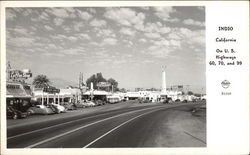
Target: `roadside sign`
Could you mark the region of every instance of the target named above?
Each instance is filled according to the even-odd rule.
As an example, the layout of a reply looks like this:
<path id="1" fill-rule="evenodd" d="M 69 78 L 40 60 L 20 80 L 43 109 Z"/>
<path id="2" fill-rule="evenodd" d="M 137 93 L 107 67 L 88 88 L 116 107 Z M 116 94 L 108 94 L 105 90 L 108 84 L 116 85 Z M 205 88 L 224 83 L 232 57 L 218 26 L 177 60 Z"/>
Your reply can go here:
<path id="1" fill-rule="evenodd" d="M 112 85 L 108 82 L 99 82 L 98 84 L 97 82 L 97 87 L 110 87 Z"/>
<path id="2" fill-rule="evenodd" d="M 61 92 L 59 91 L 61 90 L 54 87 L 50 86 L 49 86 L 47 87 L 46 87 L 42 90 L 45 92 L 53 94 Z"/>

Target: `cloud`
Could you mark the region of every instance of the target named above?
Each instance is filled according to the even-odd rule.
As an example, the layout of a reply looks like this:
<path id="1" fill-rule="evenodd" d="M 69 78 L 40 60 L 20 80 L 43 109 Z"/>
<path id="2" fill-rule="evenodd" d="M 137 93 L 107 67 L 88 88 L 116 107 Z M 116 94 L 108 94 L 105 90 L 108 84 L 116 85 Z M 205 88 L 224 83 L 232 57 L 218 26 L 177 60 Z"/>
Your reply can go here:
<path id="1" fill-rule="evenodd" d="M 16 18 L 16 13 L 11 9 L 6 9 L 6 20 L 12 20 Z"/>
<path id="2" fill-rule="evenodd" d="M 42 53 L 43 56 L 50 57 L 62 57 L 66 55 L 59 53 L 55 53 L 44 51 L 46 52 Z"/>
<path id="3" fill-rule="evenodd" d="M 157 16 L 164 21 L 174 22 L 178 22 L 180 20 L 176 18 L 171 18 L 170 14 L 176 12 L 176 11 L 173 7 L 167 6 L 163 7 L 154 7 L 155 11 L 155 15 Z"/>
<path id="4" fill-rule="evenodd" d="M 170 54 L 171 53 L 177 50 L 177 49 L 181 49 L 181 41 L 177 40 L 172 40 L 174 39 L 168 40 L 170 39 L 161 38 L 160 40 L 156 40 L 152 41 L 153 45 L 149 46 L 148 49 L 148 54 L 149 54 L 157 58 L 165 58 L 169 56 Z"/>
<path id="5" fill-rule="evenodd" d="M 185 28 L 181 28 L 180 27 L 179 32 L 187 42 L 189 44 L 195 44 L 200 46 L 204 46 L 205 44 L 205 31 L 203 30 L 199 30 L 193 31 L 189 29 Z"/>
<path id="6" fill-rule="evenodd" d="M 203 6 L 198 6 L 197 9 L 203 11 L 205 10 L 205 7 Z"/>
<path id="7" fill-rule="evenodd" d="M 73 42 L 77 41 L 79 39 L 77 37 L 71 36 L 69 37 L 67 37 L 67 39 Z"/>
<path id="8" fill-rule="evenodd" d="M 168 38 L 173 39 L 180 40 L 181 38 L 182 37 L 178 34 L 174 32 L 171 32 L 168 36 Z"/>
<path id="9" fill-rule="evenodd" d="M 205 30 L 191 30 L 187 28 L 176 28 L 172 30 L 168 36 L 169 39 L 178 40 L 183 42 L 181 43 L 184 43 L 190 45 L 198 46 L 203 47 L 205 46 Z"/>
<path id="10" fill-rule="evenodd" d="M 117 43 L 117 39 L 113 38 L 105 38 L 102 43 L 102 45 L 115 45 Z"/>
<path id="11" fill-rule="evenodd" d="M 27 35 L 28 34 L 28 30 L 22 27 L 17 27 L 13 29 L 11 30 L 13 30 L 15 34 L 20 35 Z"/>
<path id="12" fill-rule="evenodd" d="M 144 43 L 147 42 L 147 40 L 143 38 L 139 39 L 139 43 L 140 42 Z"/>
<path id="13" fill-rule="evenodd" d="M 46 9 L 46 13 L 47 12 L 57 17 L 62 18 L 68 18 L 69 17 L 69 13 L 68 13 L 67 9 L 63 8 L 49 8 L 51 9 Z"/>
<path id="14" fill-rule="evenodd" d="M 106 21 L 104 20 L 93 19 L 90 23 L 91 26 L 96 27 L 101 27 L 106 26 Z"/>
<path id="15" fill-rule="evenodd" d="M 95 14 L 96 12 L 97 11 L 93 8 L 87 8 L 87 9 L 90 13 Z"/>
<path id="16" fill-rule="evenodd" d="M 151 8 L 144 6 L 146 7 L 139 7 L 144 10 L 149 10 Z"/>
<path id="17" fill-rule="evenodd" d="M 78 14 L 78 16 L 82 19 L 87 21 L 88 20 L 92 18 L 92 15 L 87 12 L 82 12 L 84 11 L 77 10 Z"/>
<path id="18" fill-rule="evenodd" d="M 192 19 L 187 19 L 183 21 L 184 24 L 189 25 L 198 26 L 202 27 L 206 25 L 205 24 L 204 22 L 196 21 Z"/>
<path id="19" fill-rule="evenodd" d="M 123 59 L 117 60 L 117 59 L 112 62 L 114 64 L 120 65 L 118 64 L 123 64 L 127 63 L 127 60 Z"/>
<path id="20" fill-rule="evenodd" d="M 96 42 L 93 41 L 88 44 L 90 44 L 96 46 L 100 46 L 100 44 Z"/>
<path id="21" fill-rule="evenodd" d="M 46 30 L 51 31 L 53 30 L 53 28 L 47 25 L 44 26 Z"/>
<path id="22" fill-rule="evenodd" d="M 54 44 L 49 44 L 49 48 L 52 49 L 57 49 L 53 51 L 55 52 L 50 52 L 46 50 L 40 49 L 40 50 L 36 48 L 35 50 L 42 52 L 43 52 L 43 55 L 46 56 L 61 56 L 59 57 L 69 56 L 84 55 L 85 53 L 85 49 L 83 47 L 79 47 L 64 49 L 63 48 L 59 46 L 55 46 Z"/>
<path id="23" fill-rule="evenodd" d="M 170 40 L 170 43 L 172 46 L 179 47 L 181 46 L 181 42 L 178 40 Z"/>
<path id="24" fill-rule="evenodd" d="M 163 59 L 169 56 L 169 53 L 172 51 L 170 50 L 166 47 L 165 48 L 161 47 L 151 46 L 149 49 L 149 54 L 157 58 L 162 58 Z"/>
<path id="25" fill-rule="evenodd" d="M 90 40 L 91 39 L 89 35 L 87 34 L 82 33 L 78 35 L 81 39 L 85 39 Z"/>
<path id="26" fill-rule="evenodd" d="M 63 25 L 62 28 L 65 32 L 70 32 L 72 30 L 69 26 Z"/>
<path id="27" fill-rule="evenodd" d="M 67 7 L 64 9 L 70 13 L 74 13 L 75 11 L 75 9 L 71 7 Z"/>
<path id="28" fill-rule="evenodd" d="M 162 36 L 158 33 L 154 33 L 150 32 L 151 33 L 144 33 L 145 36 L 152 39 L 156 39 L 161 37 Z"/>
<path id="29" fill-rule="evenodd" d="M 126 35 L 130 36 L 134 36 L 136 32 L 137 31 L 134 31 L 129 28 L 121 28 L 120 31 L 120 33 Z"/>
<path id="30" fill-rule="evenodd" d="M 58 40 L 62 40 L 61 41 L 68 38 L 67 37 L 67 36 L 60 34 L 56 34 L 58 35 L 50 35 L 50 38 Z"/>
<path id="31" fill-rule="evenodd" d="M 149 32 L 155 32 L 163 34 L 166 34 L 170 32 L 171 30 L 171 28 L 163 26 L 164 25 L 160 22 L 155 22 L 157 23 L 148 23 L 146 24 L 144 30 L 142 31 Z"/>
<path id="32" fill-rule="evenodd" d="M 181 48 L 181 41 L 177 40 L 175 40 L 171 39 L 171 40 L 162 39 L 160 40 L 153 41 L 153 45 L 154 44 L 151 48 L 155 47 L 158 48 L 166 48 L 171 49 L 172 52 L 174 49 Z"/>
<path id="33" fill-rule="evenodd" d="M 64 21 L 64 20 L 60 18 L 56 18 L 55 17 L 54 22 L 56 26 L 60 26 Z"/>
<path id="34" fill-rule="evenodd" d="M 72 48 L 68 49 L 62 50 L 60 52 L 67 55 L 77 55 L 81 53 L 82 52 L 84 52 L 84 49 Z"/>
<path id="35" fill-rule="evenodd" d="M 46 12 L 42 12 L 40 15 L 39 13 L 36 13 L 39 14 L 38 17 L 33 17 L 31 18 L 31 21 L 38 22 L 38 21 L 44 21 L 44 20 L 47 21 L 50 20 L 50 18 L 49 15 Z M 33 11 L 34 12 L 34 11 Z M 34 13 L 33 13 L 34 14 Z"/>
<path id="36" fill-rule="evenodd" d="M 170 42 L 168 40 L 162 39 L 164 40 L 154 41 L 154 44 L 157 46 L 162 46 L 160 47 L 166 46 L 166 47 L 170 45 Z"/>
<path id="37" fill-rule="evenodd" d="M 50 43 L 50 45 L 49 43 L 47 47 L 51 49 L 62 49 L 62 47 L 61 47 L 58 45 L 57 45 Z"/>
<path id="38" fill-rule="evenodd" d="M 100 37 L 114 37 L 112 38 L 116 37 L 116 34 L 110 29 L 97 29 L 98 33 L 97 31 L 97 36 Z"/>
<path id="39" fill-rule="evenodd" d="M 32 14 L 33 13 L 32 9 L 26 8 L 25 8 L 23 12 L 24 17 L 25 16 L 28 16 Z"/>
<path id="40" fill-rule="evenodd" d="M 151 60 L 143 60 L 142 63 L 144 64 L 148 64 L 155 63 L 155 61 Z"/>
<path id="41" fill-rule="evenodd" d="M 74 26 L 74 30 L 79 31 L 80 31 L 80 28 L 84 26 L 84 23 L 82 22 L 73 22 L 74 24 L 73 28 Z"/>
<path id="42" fill-rule="evenodd" d="M 33 45 L 35 41 L 35 39 L 27 37 L 18 37 L 14 38 L 10 38 L 8 41 L 7 39 L 7 45 L 18 47 L 25 48 L 33 46 Z"/>
<path id="43" fill-rule="evenodd" d="M 128 47 L 131 47 L 135 44 L 130 40 L 125 40 L 127 39 L 123 40 L 124 43 L 125 41 L 125 45 Z"/>
<path id="44" fill-rule="evenodd" d="M 18 37 L 33 37 L 34 33 L 33 30 L 29 30 L 25 28 L 20 26 L 16 26 L 15 28 L 7 28 L 7 30 L 9 33 L 10 34 L 13 36 Z"/>
<path id="45" fill-rule="evenodd" d="M 108 8 L 106 12 L 104 14 L 105 17 L 118 23 L 125 26 L 133 26 L 138 29 L 142 28 L 143 26 L 144 21 L 145 17 L 144 13 L 138 13 L 129 8 Z"/>

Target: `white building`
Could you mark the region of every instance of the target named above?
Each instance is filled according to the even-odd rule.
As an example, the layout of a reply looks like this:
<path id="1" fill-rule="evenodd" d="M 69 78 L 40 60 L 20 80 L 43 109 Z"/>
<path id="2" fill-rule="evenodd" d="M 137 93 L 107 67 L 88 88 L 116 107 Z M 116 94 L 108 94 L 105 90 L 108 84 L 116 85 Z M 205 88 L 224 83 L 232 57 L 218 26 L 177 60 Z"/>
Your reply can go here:
<path id="1" fill-rule="evenodd" d="M 80 100 L 81 100 L 81 93 L 80 89 L 76 88 L 74 88 L 60 89 L 60 92 L 55 94 L 52 94 L 47 92 L 43 92 L 43 89 L 41 88 L 34 88 L 33 91 L 33 100 L 35 100 L 41 102 L 42 104 L 47 103 L 47 104 L 52 102 L 56 103 L 67 102 L 76 102 Z"/>
<path id="2" fill-rule="evenodd" d="M 125 94 L 125 98 L 128 100 L 132 100 L 137 99 L 141 97 L 140 92 L 128 92 Z"/>

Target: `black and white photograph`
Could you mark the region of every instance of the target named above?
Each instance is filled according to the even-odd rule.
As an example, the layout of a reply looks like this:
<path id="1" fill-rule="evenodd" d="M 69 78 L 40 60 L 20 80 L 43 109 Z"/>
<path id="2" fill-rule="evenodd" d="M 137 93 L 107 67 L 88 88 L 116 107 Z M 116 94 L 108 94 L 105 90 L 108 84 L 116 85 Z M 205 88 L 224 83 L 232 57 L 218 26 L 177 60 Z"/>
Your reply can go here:
<path id="1" fill-rule="evenodd" d="M 163 6 L 159 7 L 145 6 L 143 7 L 58 7 L 34 8 L 20 7 L 6 8 L 6 92 L 7 148 L 123 148 L 146 147 L 206 147 L 206 106 L 205 63 L 205 6 Z"/>
<path id="2" fill-rule="evenodd" d="M 5 1 L 0 3 L 1 63 L 1 105 L 1 127 L 0 154 L 7 155 L 61 154 L 92 155 L 133 155 L 138 154 L 149 155 L 153 154 L 162 155 L 168 154 L 183 155 L 188 154 L 201 155 L 230 154 L 234 155 L 250 153 L 249 143 L 249 47 L 249 1 L 131 1 Z"/>

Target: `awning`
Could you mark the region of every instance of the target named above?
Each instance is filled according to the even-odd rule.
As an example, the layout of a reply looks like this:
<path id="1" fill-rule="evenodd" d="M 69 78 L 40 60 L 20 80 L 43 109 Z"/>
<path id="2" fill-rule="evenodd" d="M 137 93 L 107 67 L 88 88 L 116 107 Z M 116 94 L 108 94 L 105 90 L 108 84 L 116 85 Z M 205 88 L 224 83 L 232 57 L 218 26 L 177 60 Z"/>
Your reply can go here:
<path id="1" fill-rule="evenodd" d="M 8 87 L 7 85 L 6 92 L 6 97 L 13 98 L 31 98 L 31 92 L 30 94 L 28 90 L 27 92 L 23 89 L 22 89 L 21 85 L 12 85 Z"/>

